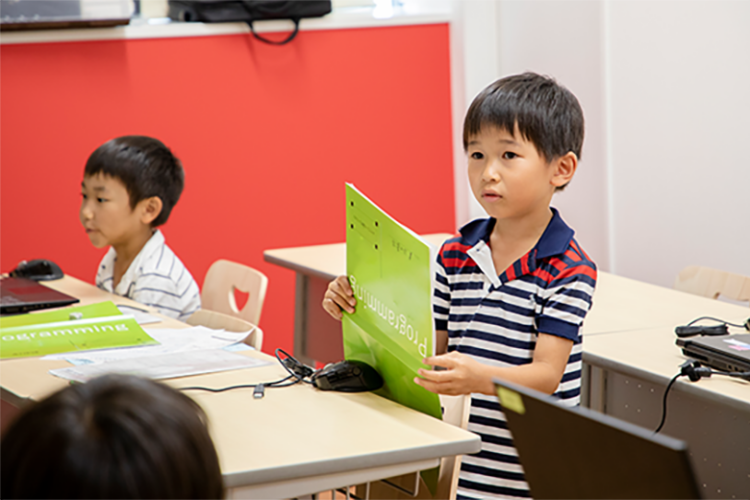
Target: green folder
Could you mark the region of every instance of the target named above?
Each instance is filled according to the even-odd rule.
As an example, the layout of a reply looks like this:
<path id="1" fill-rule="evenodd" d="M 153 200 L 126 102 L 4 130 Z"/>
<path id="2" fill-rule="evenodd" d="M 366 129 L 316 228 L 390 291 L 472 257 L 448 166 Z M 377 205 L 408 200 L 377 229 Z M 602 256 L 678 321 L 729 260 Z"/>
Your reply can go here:
<path id="1" fill-rule="evenodd" d="M 4 317 L 0 321 L 0 359 L 39 356 L 75 351 L 155 344 L 159 344 L 143 330 L 132 317 L 123 315 L 113 302 L 108 301 L 84 306 L 65 308 L 47 312 Z"/>
<path id="2" fill-rule="evenodd" d="M 346 184 L 346 252 L 347 274 L 357 302 L 354 314 L 345 313 L 342 322 L 345 358 L 364 361 L 375 368 L 384 379 L 384 386 L 375 393 L 394 401 L 437 418 L 442 418 L 439 396 L 414 383 L 418 368 L 431 368 L 422 362 L 424 358 L 434 354 L 435 338 L 432 303 L 435 249 L 412 231 L 397 222 L 369 200 L 351 184 Z M 437 483 L 438 468 L 422 472 L 423 479 L 434 495 Z"/>

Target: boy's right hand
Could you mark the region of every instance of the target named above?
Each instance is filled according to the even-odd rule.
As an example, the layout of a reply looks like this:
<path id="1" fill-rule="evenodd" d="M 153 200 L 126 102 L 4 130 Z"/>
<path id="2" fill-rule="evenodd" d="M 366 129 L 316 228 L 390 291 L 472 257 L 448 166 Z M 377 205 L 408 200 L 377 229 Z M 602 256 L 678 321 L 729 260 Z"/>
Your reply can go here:
<path id="1" fill-rule="evenodd" d="M 322 303 L 323 308 L 334 318 L 340 320 L 343 318 L 342 310 L 352 314 L 355 310 L 356 300 L 347 277 L 342 275 L 333 280 L 329 284 Z"/>

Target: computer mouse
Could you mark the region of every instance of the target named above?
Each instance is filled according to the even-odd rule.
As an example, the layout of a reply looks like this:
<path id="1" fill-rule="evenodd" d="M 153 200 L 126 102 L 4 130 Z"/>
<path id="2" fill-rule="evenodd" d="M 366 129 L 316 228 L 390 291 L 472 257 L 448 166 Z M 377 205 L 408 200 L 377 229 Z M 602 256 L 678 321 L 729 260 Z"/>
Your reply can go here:
<path id="1" fill-rule="evenodd" d="M 35 259 L 30 261 L 23 261 L 19 263 L 15 269 L 11 272 L 9 276 L 26 278 L 36 281 L 43 281 L 54 280 L 62 278 L 64 274 L 58 265 L 51 261 L 44 259 Z"/>
<path id="2" fill-rule="evenodd" d="M 319 389 L 346 392 L 363 392 L 376 390 L 383 386 L 383 380 L 379 373 L 372 367 L 366 363 L 356 360 L 347 360 L 328 365 L 314 373 L 311 379 L 314 385 Z"/>

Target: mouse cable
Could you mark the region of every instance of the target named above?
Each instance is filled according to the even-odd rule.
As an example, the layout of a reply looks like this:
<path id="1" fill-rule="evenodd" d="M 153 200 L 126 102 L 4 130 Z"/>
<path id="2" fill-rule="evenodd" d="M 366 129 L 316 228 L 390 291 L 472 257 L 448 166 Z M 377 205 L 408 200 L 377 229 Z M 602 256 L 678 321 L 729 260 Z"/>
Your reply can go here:
<path id="1" fill-rule="evenodd" d="M 738 378 L 750 382 L 750 371 L 742 372 L 733 372 L 717 370 L 707 367 L 702 366 L 700 362 L 690 360 L 680 365 L 680 372 L 671 379 L 664 392 L 662 404 L 662 415 L 661 420 L 654 434 L 658 433 L 662 428 L 666 420 L 667 408 L 667 397 L 670 390 L 673 385 L 679 377 L 687 376 L 691 382 L 696 382 L 702 378 L 707 378 L 713 375 L 718 375 L 727 376 L 733 378 Z"/>
<path id="2" fill-rule="evenodd" d="M 277 358 L 290 375 L 299 379 L 299 381 L 312 384 L 310 378 L 317 370 L 302 363 L 282 349 L 278 347 L 275 352 Z M 279 355 L 279 353 L 284 354 L 285 358 L 282 360 Z"/>
<path id="3" fill-rule="evenodd" d="M 199 390 L 218 393 L 236 389 L 254 389 L 254 397 L 258 399 L 262 398 L 264 393 L 264 388 L 277 388 L 288 387 L 303 382 L 312 383 L 305 379 L 316 371 L 301 363 L 297 360 L 278 347 L 275 351 L 275 355 L 277 359 L 289 374 L 287 377 L 275 381 L 252 384 L 242 384 L 216 388 L 196 386 L 177 388 L 182 391 Z M 284 354 L 286 358 L 282 360 L 280 353 Z"/>
<path id="4" fill-rule="evenodd" d="M 704 336 L 720 336 L 729 334 L 728 326 L 740 328 L 750 331 L 750 317 L 742 324 L 732 323 L 716 318 L 704 316 L 693 320 L 684 326 L 676 326 L 675 333 L 678 337 L 683 338 L 699 335 Z M 718 325 L 706 326 L 694 326 L 698 321 L 708 320 L 718 322 Z"/>
<path id="5" fill-rule="evenodd" d="M 712 317 L 704 316 L 693 320 L 685 326 L 691 326 L 696 323 L 700 321 L 707 320 L 714 321 L 724 325 L 750 330 L 750 317 L 742 324 L 737 324 L 726 321 Z"/>

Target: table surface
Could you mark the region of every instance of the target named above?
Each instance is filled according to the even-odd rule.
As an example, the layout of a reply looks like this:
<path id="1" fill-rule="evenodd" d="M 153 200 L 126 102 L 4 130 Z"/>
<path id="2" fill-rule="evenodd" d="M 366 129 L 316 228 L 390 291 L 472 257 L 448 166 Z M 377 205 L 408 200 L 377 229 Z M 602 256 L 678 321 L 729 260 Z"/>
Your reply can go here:
<path id="1" fill-rule="evenodd" d="M 599 271 L 593 305 L 584 322 L 583 331 L 584 335 L 632 331 L 658 327 L 683 325 L 701 316 L 711 316 L 731 322 L 742 322 L 750 316 L 750 308 L 694 295 Z M 264 254 L 265 261 L 308 275 L 328 279 L 344 274 L 346 269 L 345 243 L 330 244 L 266 250 Z M 429 242 L 438 245 L 452 235 L 444 233 L 423 236 Z"/>
<path id="2" fill-rule="evenodd" d="M 733 323 L 743 323 L 750 315 L 750 308 L 682 292 L 600 271 L 591 309 L 584 322 L 582 330 L 584 337 L 584 359 L 596 357 L 598 363 L 605 362 L 663 378 L 670 378 L 677 373 L 679 365 L 687 359 L 675 343 L 674 327 L 685 324 L 702 316 L 714 317 Z M 345 243 L 267 250 L 264 254 L 265 260 L 307 275 L 330 279 L 345 272 Z M 750 383 L 721 377 L 712 377 L 691 385 L 696 388 L 743 401 L 750 401 Z M 437 245 L 451 235 L 437 234 L 424 237 Z"/>
<path id="3" fill-rule="evenodd" d="M 481 447 L 478 436 L 370 393 L 350 394 L 320 391 L 307 384 L 267 390 L 264 399 L 254 399 L 251 388 L 216 393 L 189 391 L 190 395 L 203 406 L 209 418 L 211 433 L 218 451 L 227 488 L 294 480 L 303 477 L 314 477 L 405 463 L 437 464 L 440 457 L 475 452 Z M 3 399 L 17 406 L 27 400 L 37 400 L 65 386 L 67 382 L 47 373 L 51 369 L 70 365 L 66 362 L 26 358 L 0 361 L 0 377 Z M 276 380 L 288 375 L 276 361 L 270 366 L 187 377 L 164 381 L 175 387 L 196 386 L 219 387 Z M 81 305 L 106 300 L 145 307 L 123 298 L 109 294 L 72 277 L 45 284 L 81 299 Z M 166 318 L 164 322 L 145 327 L 186 327 L 184 323 Z M 243 355 L 274 360 L 271 356 L 255 351 L 243 351 Z"/>

